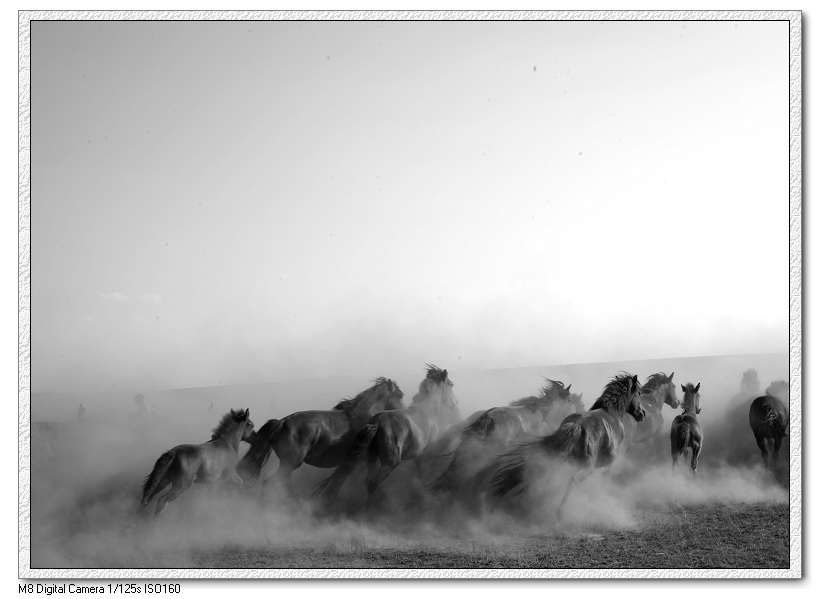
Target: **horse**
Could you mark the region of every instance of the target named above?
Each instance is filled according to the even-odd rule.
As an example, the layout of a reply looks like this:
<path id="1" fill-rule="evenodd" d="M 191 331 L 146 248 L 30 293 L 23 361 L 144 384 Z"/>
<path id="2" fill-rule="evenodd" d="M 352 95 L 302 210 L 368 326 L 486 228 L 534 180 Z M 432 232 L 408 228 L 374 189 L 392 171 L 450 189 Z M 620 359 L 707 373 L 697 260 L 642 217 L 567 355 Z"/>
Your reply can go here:
<path id="1" fill-rule="evenodd" d="M 776 380 L 771 383 L 769 387 L 765 391 L 765 395 L 773 396 L 779 398 L 783 403 L 788 403 L 789 397 L 789 383 L 785 380 Z"/>
<path id="2" fill-rule="evenodd" d="M 779 452 L 784 438 L 788 433 L 788 413 L 784 404 L 777 396 L 768 394 L 754 399 L 749 410 L 749 423 L 762 456 L 765 468 L 769 469 L 769 458 L 765 442 L 767 438 L 773 440 L 772 459 L 772 470 L 776 472 Z M 767 391 L 772 390 L 771 386 Z"/>
<path id="3" fill-rule="evenodd" d="M 760 383 L 756 369 L 749 369 L 743 372 L 740 387 L 740 391 L 732 397 L 728 403 L 726 410 L 726 417 L 728 421 L 738 421 L 740 416 L 744 414 L 752 400 L 757 397 L 760 391 Z"/>
<path id="4" fill-rule="evenodd" d="M 243 481 L 236 472 L 236 466 L 239 460 L 238 448 L 241 441 L 253 441 L 254 425 L 249 416 L 249 409 L 245 410 L 232 410 L 223 416 L 217 427 L 213 429 L 213 433 L 210 441 L 198 445 L 186 444 L 177 446 L 161 455 L 150 474 L 145 478 L 139 511 L 143 510 L 162 490 L 171 485 L 170 491 L 158 498 L 154 518 L 156 520 L 168 502 L 172 501 L 189 489 L 194 482 L 208 484 L 225 478 L 242 486 Z"/>
<path id="5" fill-rule="evenodd" d="M 472 476 L 473 481 L 472 490 L 475 497 L 481 486 L 483 470 L 491 463 L 493 459 L 515 440 L 523 436 L 542 436 L 554 432 L 568 414 L 583 410 L 581 395 L 570 392 L 571 384 L 565 388 L 563 382 L 546 379 L 547 383 L 539 390 L 539 395 L 526 397 L 510 402 L 508 406 L 491 408 L 485 411 L 469 425 L 463 427 L 457 449 L 450 454 L 452 458 L 447 468 L 433 483 L 431 487 L 434 494 L 450 493 L 457 490 L 463 481 Z"/>
<path id="6" fill-rule="evenodd" d="M 448 372 L 428 363 L 427 373 L 409 407 L 385 411 L 373 416 L 359 432 L 343 463 L 328 477 L 316 486 L 312 495 L 320 497 L 322 505 L 326 508 L 333 502 L 342 486 L 361 460 L 365 460 L 367 467 L 366 483 L 367 495 L 366 512 L 370 514 L 374 505 L 374 496 L 378 487 L 403 460 L 415 460 L 417 470 L 422 471 L 421 459 L 428 444 L 435 440 L 442 425 L 450 424 L 441 420 L 443 416 L 459 418 L 456 399 L 453 393 L 453 383 L 448 377 Z"/>
<path id="7" fill-rule="evenodd" d="M 523 443 L 501 457 L 502 466 L 492 478 L 493 491 L 496 496 L 524 494 L 536 474 L 543 474 L 544 459 L 571 462 L 577 470 L 570 479 L 556 514 L 560 519 L 569 496 L 574 486 L 586 479 L 596 468 L 611 466 L 618 454 L 625 435 L 623 420 L 626 413 L 639 422 L 645 417 L 640 403 L 641 385 L 637 376 L 625 372 L 617 375 L 607 383 L 601 395 L 592 405 L 589 411 L 571 414 L 565 418 L 555 433 L 533 441 Z"/>
<path id="8" fill-rule="evenodd" d="M 694 476 L 698 478 L 697 465 L 703 442 L 703 430 L 696 416 L 701 412 L 700 404 L 699 383 L 695 386 L 690 383 L 681 386 L 684 394 L 683 407 L 682 413 L 675 417 L 672 423 L 670 434 L 671 449 L 673 468 L 677 468 L 679 455 L 688 455 L 688 449 L 692 450 L 691 468 Z"/>
<path id="9" fill-rule="evenodd" d="M 662 410 L 664 403 L 674 409 L 680 408 L 680 403 L 676 395 L 676 387 L 672 380 L 674 376 L 674 372 L 667 376 L 664 372 L 659 372 L 649 376 L 642 386 L 640 401 L 645 415 L 644 420 L 638 423 L 633 419 L 625 419 L 624 423 L 626 432 L 625 451 L 637 444 L 642 444 L 646 447 L 656 448 L 652 441 L 656 442 L 662 438 L 663 423 Z"/>
<path id="10" fill-rule="evenodd" d="M 256 482 L 264 465 L 274 450 L 279 459 L 279 466 L 275 473 L 263 482 L 263 494 L 267 485 L 284 484 L 289 497 L 293 497 L 292 473 L 304 463 L 318 468 L 334 468 L 340 465 L 360 429 L 375 414 L 382 411 L 402 408 L 404 394 L 393 380 L 381 377 L 373 381 L 373 385 L 352 398 L 342 400 L 331 410 L 316 410 L 296 412 L 284 418 L 268 420 L 258 431 L 250 449 L 240 462 L 238 468 L 239 474 L 252 485 Z"/>

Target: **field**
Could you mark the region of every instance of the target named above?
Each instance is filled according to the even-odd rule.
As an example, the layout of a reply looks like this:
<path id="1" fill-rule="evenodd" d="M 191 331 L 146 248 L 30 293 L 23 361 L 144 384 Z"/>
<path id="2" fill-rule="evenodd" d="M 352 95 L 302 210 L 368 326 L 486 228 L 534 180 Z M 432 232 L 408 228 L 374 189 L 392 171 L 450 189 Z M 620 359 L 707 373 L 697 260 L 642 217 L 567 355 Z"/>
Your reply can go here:
<path id="1" fill-rule="evenodd" d="M 198 568 L 369 568 L 451 569 L 504 568 L 551 569 L 604 568 L 655 569 L 789 568 L 789 526 L 788 505 L 784 503 L 758 503 L 754 504 L 718 504 L 663 512 L 653 511 L 640 514 L 636 527 L 625 530 L 575 527 L 514 538 L 493 539 L 474 537 L 444 541 L 435 537 L 404 537 L 385 542 L 369 542 L 366 537 L 350 538 L 349 545 L 337 543 L 330 547 L 288 549 L 224 547 L 218 550 L 192 552 L 189 557 L 191 565 Z"/>
<path id="2" fill-rule="evenodd" d="M 554 513 L 568 474 L 559 468 L 520 501 L 490 501 L 480 513 L 469 513 L 459 504 L 428 494 L 435 467 L 419 478 L 412 463 L 402 464 L 383 485 L 380 510 L 370 519 L 364 518 L 362 472 L 354 472 L 330 512 L 322 512 L 308 499 L 313 486 L 330 472 L 305 466 L 295 476 L 297 500 L 294 504 L 275 494 L 263 497 L 259 485 L 251 489 L 197 486 L 167 507 L 160 523 L 153 525 L 150 513 L 137 514 L 140 485 L 161 452 L 177 443 L 202 436 L 212 416 L 204 411 L 193 419 L 170 417 L 155 423 L 108 416 L 85 421 L 33 422 L 31 432 L 31 567 L 45 573 L 54 568 L 179 569 L 284 569 L 295 568 L 480 569 L 493 568 L 556 569 L 710 569 L 789 569 L 790 523 L 787 446 L 776 475 L 763 469 L 757 448 L 747 430 L 733 439 L 733 427 L 714 418 L 707 429 L 712 435 L 701 463 L 701 480 L 694 481 L 687 467 L 673 472 L 665 455 L 654 460 L 639 451 L 622 458 L 609 474 L 598 472 L 577 487 L 564 519 L 558 522 Z M 277 466 L 274 457 L 262 477 Z"/>

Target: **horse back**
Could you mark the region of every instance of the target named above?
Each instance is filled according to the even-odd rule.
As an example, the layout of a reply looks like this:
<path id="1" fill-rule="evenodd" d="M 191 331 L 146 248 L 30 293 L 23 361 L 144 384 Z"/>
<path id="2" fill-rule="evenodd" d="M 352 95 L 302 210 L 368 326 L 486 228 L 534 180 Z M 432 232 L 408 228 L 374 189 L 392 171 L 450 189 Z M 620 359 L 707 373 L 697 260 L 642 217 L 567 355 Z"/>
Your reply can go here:
<path id="1" fill-rule="evenodd" d="M 584 462 L 589 462 L 595 467 L 599 462 L 603 465 L 610 463 L 617 455 L 624 438 L 624 426 L 620 418 L 609 413 L 605 410 L 594 410 L 586 412 L 577 412 L 566 417 L 556 432 L 548 437 L 565 444 L 570 443 L 573 436 L 577 438 L 573 445 L 569 455 L 574 459 Z"/>
<path id="2" fill-rule="evenodd" d="M 433 438 L 436 431 L 434 419 L 422 418 L 423 414 L 414 410 L 410 407 L 385 411 L 372 416 L 368 423 L 378 425 L 374 445 L 378 453 L 398 451 L 401 460 L 414 459 L 422 454 L 427 445 Z"/>
<path id="3" fill-rule="evenodd" d="M 695 414 L 685 412 L 676 416 L 673 420 L 670 434 L 677 435 L 682 426 L 687 426 L 691 437 L 697 439 L 702 439 L 702 428 Z"/>
<path id="4" fill-rule="evenodd" d="M 185 463 L 185 468 L 191 470 L 195 475 L 199 482 L 206 482 L 220 477 L 226 468 L 237 465 L 238 459 L 238 453 L 225 439 L 216 439 L 200 445 L 183 446 L 181 450 L 177 449 L 177 460 Z"/>
<path id="5" fill-rule="evenodd" d="M 527 431 L 528 427 L 526 422 L 527 414 L 533 414 L 529 411 L 520 408 L 502 407 L 495 407 L 488 410 L 468 428 L 464 432 L 465 438 L 471 438 L 497 441 L 502 443 L 511 441 L 522 433 L 535 434 Z"/>
<path id="6" fill-rule="evenodd" d="M 756 398 L 752 403 L 749 410 L 749 423 L 755 434 L 773 438 L 776 436 L 784 436 L 787 428 L 788 416 L 784 403 L 778 397 L 766 395 Z"/>

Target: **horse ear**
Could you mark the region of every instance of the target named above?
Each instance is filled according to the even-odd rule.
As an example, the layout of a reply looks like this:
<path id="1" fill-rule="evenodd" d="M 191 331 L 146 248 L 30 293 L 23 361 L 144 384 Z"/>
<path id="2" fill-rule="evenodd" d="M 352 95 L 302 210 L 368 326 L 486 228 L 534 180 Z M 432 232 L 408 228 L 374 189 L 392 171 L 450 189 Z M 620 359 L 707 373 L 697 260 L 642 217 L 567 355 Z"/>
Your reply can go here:
<path id="1" fill-rule="evenodd" d="M 670 382 L 673 378 L 675 373 L 674 374 L 674 370 L 669 376 L 669 378 Z"/>
<path id="2" fill-rule="evenodd" d="M 685 393 L 686 392 L 686 388 L 684 384 L 681 384 L 682 391 Z"/>
<path id="3" fill-rule="evenodd" d="M 245 418 L 249 418 L 249 408 L 246 409 L 244 414 Z"/>
<path id="4" fill-rule="evenodd" d="M 569 392 L 571 387 L 571 383 L 570 385 L 566 387 L 566 391 Z"/>
<path id="5" fill-rule="evenodd" d="M 698 383 L 696 387 L 694 389 L 695 392 L 698 392 L 700 387 L 700 383 Z"/>

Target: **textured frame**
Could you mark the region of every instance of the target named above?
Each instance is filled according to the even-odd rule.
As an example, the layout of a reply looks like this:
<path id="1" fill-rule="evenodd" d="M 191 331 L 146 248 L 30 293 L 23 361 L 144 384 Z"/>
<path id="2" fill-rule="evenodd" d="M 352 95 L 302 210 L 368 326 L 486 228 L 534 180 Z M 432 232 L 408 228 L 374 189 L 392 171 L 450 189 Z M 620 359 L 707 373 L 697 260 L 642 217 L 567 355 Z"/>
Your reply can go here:
<path id="1" fill-rule="evenodd" d="M 122 579 L 173 578 L 174 579 L 240 578 L 302 579 L 355 578 L 355 579 L 381 578 L 381 579 L 434 578 L 435 579 L 459 579 L 513 578 L 802 578 L 802 16 L 799 11 L 440 11 L 440 12 L 384 11 L 328 12 L 304 11 L 304 12 L 227 11 L 130 11 L 130 12 L 73 11 L 21 11 L 18 13 L 18 574 L 22 579 Z M 30 20 L 789 20 L 789 50 L 790 115 L 789 115 L 790 209 L 789 376 L 790 376 L 790 428 L 801 443 L 792 444 L 790 457 L 790 569 L 745 569 L 701 570 L 701 569 L 573 569 L 574 570 L 460 569 L 460 570 L 387 569 L 31 569 L 30 474 Z"/>

